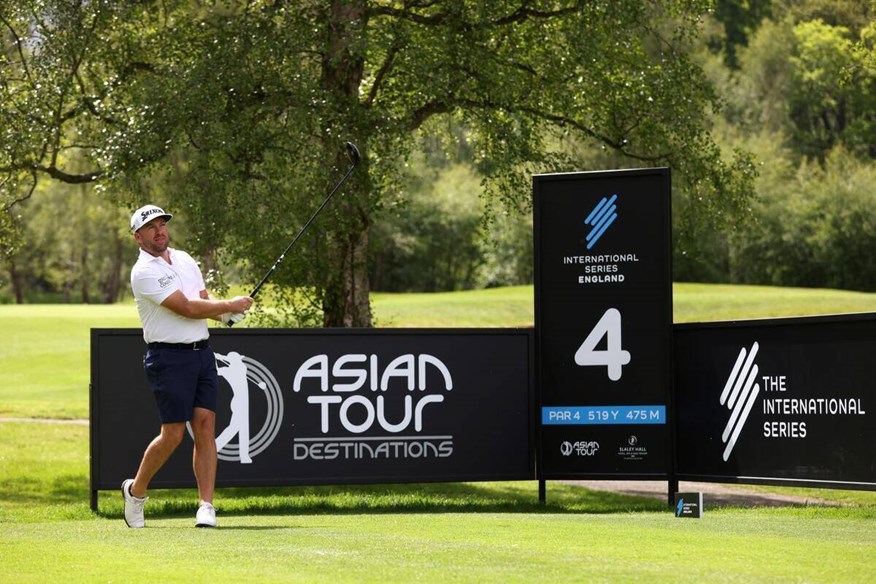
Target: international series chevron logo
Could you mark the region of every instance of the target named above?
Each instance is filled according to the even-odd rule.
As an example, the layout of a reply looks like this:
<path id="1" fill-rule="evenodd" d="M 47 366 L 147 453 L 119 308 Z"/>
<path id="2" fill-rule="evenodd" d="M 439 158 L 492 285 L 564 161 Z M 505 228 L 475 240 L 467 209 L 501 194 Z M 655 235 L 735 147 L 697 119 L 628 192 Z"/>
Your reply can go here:
<path id="1" fill-rule="evenodd" d="M 592 227 L 586 238 L 587 243 L 586 248 L 591 249 L 614 221 L 618 218 L 616 202 L 618 197 L 616 193 L 609 198 L 603 197 L 585 220 L 585 224 Z"/>
<path id="2" fill-rule="evenodd" d="M 731 414 L 722 435 L 722 441 L 726 444 L 722 460 L 727 461 L 734 447 L 760 391 L 760 385 L 756 381 L 758 373 L 758 366 L 754 361 L 760 345 L 755 341 L 749 351 L 744 346 L 740 351 L 731 373 L 720 396 L 720 404 L 725 405 L 730 410 Z"/>

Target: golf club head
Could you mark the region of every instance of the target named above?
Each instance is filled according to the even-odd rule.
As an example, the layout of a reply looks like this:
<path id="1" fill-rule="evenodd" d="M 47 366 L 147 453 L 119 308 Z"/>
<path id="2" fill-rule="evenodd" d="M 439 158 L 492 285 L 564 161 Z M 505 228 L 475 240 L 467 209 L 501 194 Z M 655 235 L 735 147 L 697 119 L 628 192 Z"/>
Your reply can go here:
<path id="1" fill-rule="evenodd" d="M 354 166 L 358 165 L 360 158 L 360 154 L 358 148 L 351 142 L 347 141 L 345 144 L 347 150 L 347 154 L 353 165 Z"/>

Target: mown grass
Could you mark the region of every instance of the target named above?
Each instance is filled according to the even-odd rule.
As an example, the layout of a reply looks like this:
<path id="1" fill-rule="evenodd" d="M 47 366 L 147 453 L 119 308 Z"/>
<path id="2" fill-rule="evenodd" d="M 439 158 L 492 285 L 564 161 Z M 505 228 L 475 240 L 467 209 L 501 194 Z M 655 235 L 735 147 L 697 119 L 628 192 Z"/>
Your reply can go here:
<path id="1" fill-rule="evenodd" d="M 194 530 L 189 519 L 162 519 L 149 529 L 133 532 L 111 521 L 72 521 L 61 524 L 13 524 L 1 533 L 4 571 L 13 582 L 308 582 L 871 582 L 874 539 L 865 522 L 841 518 L 810 517 L 806 521 L 784 512 L 721 511 L 702 521 L 682 523 L 669 513 L 615 513 L 608 515 L 565 513 L 414 513 L 402 511 L 388 514 L 322 514 L 271 516 L 232 516 L 217 531 Z"/>
<path id="2" fill-rule="evenodd" d="M 569 581 L 604 582 L 860 582 L 870 580 L 876 556 L 876 496 L 845 507 L 788 506 L 776 509 L 709 506 L 701 520 L 677 520 L 661 500 L 594 491 L 562 483 L 549 482 L 547 505 L 538 504 L 535 482 L 424 484 L 218 490 L 219 527 L 216 531 L 193 529 L 195 492 L 189 490 L 153 491 L 147 507 L 147 530 L 130 530 L 123 523 L 121 500 L 116 492 L 102 493 L 97 515 L 88 511 L 87 426 L 3 421 L 0 427 L 0 578 L 4 582 L 87 582 L 123 580 L 129 582 L 546 582 Z"/>
<path id="3" fill-rule="evenodd" d="M 472 291 L 411 294 L 374 293 L 372 301 L 376 318 L 376 326 L 397 327 L 528 327 L 534 324 L 534 294 L 532 285 Z"/>
<path id="4" fill-rule="evenodd" d="M 10 416 L 64 418 L 83 418 L 88 416 L 88 391 L 90 360 L 90 328 L 140 327 L 136 310 L 133 305 L 0 305 L 0 338 L 5 339 L 0 345 L 0 371 L 4 380 L 0 385 L 0 416 Z"/>
<path id="5" fill-rule="evenodd" d="M 823 289 L 703 284 L 688 284 L 674 284 L 674 322 L 678 323 L 822 315 L 831 314 L 876 312 L 876 294 L 872 293 Z"/>
<path id="6" fill-rule="evenodd" d="M 16 417 L 85 418 L 88 414 L 87 406 L 90 359 L 90 328 L 140 327 L 133 303 L 114 305 L 0 305 L 0 366 L 4 383 L 0 384 L 0 416 Z M 696 284 L 674 284 L 674 322 L 687 322 L 876 311 L 876 294 L 830 290 Z M 533 287 L 521 286 L 477 291 L 425 294 L 374 294 L 373 305 L 377 327 L 532 327 L 534 322 Z"/>
<path id="7" fill-rule="evenodd" d="M 550 482 L 547 505 L 538 504 L 536 482 L 219 489 L 220 530 L 192 529 L 195 493 L 190 490 L 154 491 L 147 507 L 149 529 L 138 531 L 125 528 L 119 494 L 101 493 L 99 513 L 89 511 L 88 428 L 83 424 L 0 421 L 0 582 L 94 581 L 165 582 L 291 581 L 314 582 L 492 582 L 603 581 L 684 582 L 872 582 L 876 558 L 876 493 L 806 490 L 844 505 L 835 507 L 788 506 L 770 509 L 708 506 L 702 520 L 676 520 L 662 500 L 587 490 L 570 484 Z M 0 416 L 79 418 L 87 416 L 90 327 L 139 327 L 133 305 L 111 306 L 0 306 L 0 332 L 7 341 L 0 346 Z M 876 295 L 829 291 L 679 284 L 675 286 L 675 322 L 870 311 L 876 309 Z M 379 326 L 430 327 L 532 326 L 532 287 L 461 293 L 426 295 L 375 294 L 374 306 Z"/>
<path id="8" fill-rule="evenodd" d="M 876 293 L 820 289 L 681 283 L 675 283 L 673 287 L 673 321 L 678 323 L 871 312 L 876 311 Z M 534 291 L 531 285 L 475 291 L 426 294 L 373 294 L 373 301 L 378 326 L 421 327 L 468 327 L 525 327 L 534 325 Z"/>

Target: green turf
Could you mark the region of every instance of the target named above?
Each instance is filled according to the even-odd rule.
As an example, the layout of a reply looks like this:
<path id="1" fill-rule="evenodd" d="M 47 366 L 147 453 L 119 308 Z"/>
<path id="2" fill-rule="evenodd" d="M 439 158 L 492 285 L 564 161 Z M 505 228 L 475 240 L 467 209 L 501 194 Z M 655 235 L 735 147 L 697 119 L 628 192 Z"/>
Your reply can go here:
<path id="1" fill-rule="evenodd" d="M 227 517 L 220 530 L 193 530 L 190 518 L 156 520 L 151 528 L 133 534 L 117 521 L 68 521 L 60 533 L 57 524 L 14 524 L 0 534 L 5 572 L 16 582 L 267 582 L 762 582 L 863 582 L 871 579 L 874 560 L 874 532 L 865 521 L 826 517 L 799 518 L 780 513 L 733 511 L 718 513 L 696 523 L 682 523 L 669 513 L 616 513 L 609 515 L 562 513 L 399 513 L 327 514 Z"/>
<path id="2" fill-rule="evenodd" d="M 88 426 L 75 423 L 0 422 L 0 582 L 222 582 L 233 581 L 370 582 L 553 582 L 557 581 L 632 582 L 872 582 L 876 558 L 876 492 L 804 491 L 843 504 L 835 508 L 788 506 L 777 509 L 714 507 L 706 500 L 706 515 L 700 520 L 676 519 L 662 500 L 592 491 L 564 483 L 548 483 L 548 505 L 538 505 L 536 482 L 245 489 L 218 490 L 219 530 L 192 529 L 195 493 L 191 490 L 153 491 L 148 506 L 148 529 L 136 532 L 123 526 L 121 499 L 116 492 L 101 493 L 99 513 L 89 511 Z M 87 416 L 90 327 L 138 327 L 135 307 L 126 304 L 113 306 L 0 306 L 0 372 L 0 416 L 80 418 Z M 675 322 L 870 311 L 876 308 L 876 295 L 834 291 L 676 284 L 673 289 Z M 422 295 L 375 294 L 373 303 L 378 326 L 423 327 L 532 326 L 533 294 L 531 286 L 471 292 Z"/>
<path id="3" fill-rule="evenodd" d="M 740 319 L 805 316 L 843 313 L 876 312 L 876 294 L 860 292 L 820 289 L 702 284 L 675 284 L 673 288 L 674 304 L 674 322 L 688 322 L 717 321 Z"/>
<path id="4" fill-rule="evenodd" d="M 0 386 L 0 416 L 17 417 L 86 418 L 88 414 L 89 350 L 89 328 L 140 327 L 133 303 L 113 305 L 0 305 L 0 334 L 5 341 L 0 346 L 0 369 L 3 373 L 3 382 Z M 674 289 L 674 321 L 680 322 L 876 311 L 876 294 L 829 290 L 695 284 L 675 284 Z M 426 294 L 374 294 L 373 303 L 376 325 L 387 327 L 532 327 L 534 322 L 534 295 L 531 285 L 474 291 Z"/>
<path id="5" fill-rule="evenodd" d="M 134 306 L 129 304 L 114 305 L 0 305 L 0 335 L 5 340 L 0 345 L 0 369 L 3 373 L 3 382 L 0 386 L 0 416 L 34 416 L 67 418 L 88 416 L 88 391 L 90 360 L 90 328 L 139 327 L 139 320 Z"/>
<path id="6" fill-rule="evenodd" d="M 97 515 L 88 510 L 87 427 L 83 425 L 0 421 L 0 578 L 4 582 L 334 582 L 706 582 L 859 582 L 871 580 L 876 557 L 876 493 L 861 493 L 845 507 L 788 506 L 776 509 L 724 507 L 707 506 L 702 520 L 676 519 L 661 500 L 598 492 L 562 483 L 548 483 L 548 505 L 538 505 L 536 482 L 246 489 L 220 489 L 216 500 L 221 526 L 215 530 L 193 529 L 194 494 L 193 490 L 153 491 L 147 507 L 147 529 L 135 531 L 123 525 L 121 499 L 116 492 L 102 493 Z"/>
<path id="7" fill-rule="evenodd" d="M 513 287 L 461 292 L 447 292 L 420 294 L 400 294 L 376 293 L 371 296 L 377 326 L 386 327 L 532 327 L 534 322 L 534 292 L 531 286 Z"/>
<path id="8" fill-rule="evenodd" d="M 675 283 L 673 287 L 673 320 L 678 323 L 776 317 L 784 317 L 845 313 L 876 312 L 876 293 L 816 289 L 681 283 Z M 397 294 L 377 293 L 373 295 L 373 304 L 378 326 L 421 327 L 526 327 L 534 325 L 534 291 L 532 286 L 522 286 L 474 291 L 421 294 Z"/>

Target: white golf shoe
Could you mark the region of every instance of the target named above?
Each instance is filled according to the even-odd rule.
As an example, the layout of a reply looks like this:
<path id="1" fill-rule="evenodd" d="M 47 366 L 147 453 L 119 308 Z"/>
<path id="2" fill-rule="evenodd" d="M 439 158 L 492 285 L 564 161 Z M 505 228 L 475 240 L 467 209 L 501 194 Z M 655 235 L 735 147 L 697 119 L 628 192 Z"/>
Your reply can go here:
<path id="1" fill-rule="evenodd" d="M 217 527 L 216 511 L 212 504 L 203 501 L 198 509 L 196 516 L 196 527 Z"/>
<path id="2" fill-rule="evenodd" d="M 131 493 L 130 489 L 134 479 L 128 479 L 123 482 L 121 489 L 124 502 L 124 512 L 126 524 L 132 528 L 143 528 L 145 525 L 144 506 L 149 497 L 138 498 Z"/>

